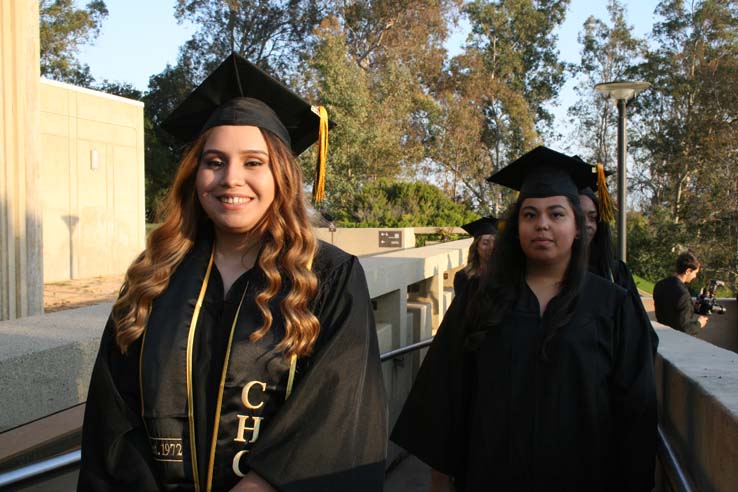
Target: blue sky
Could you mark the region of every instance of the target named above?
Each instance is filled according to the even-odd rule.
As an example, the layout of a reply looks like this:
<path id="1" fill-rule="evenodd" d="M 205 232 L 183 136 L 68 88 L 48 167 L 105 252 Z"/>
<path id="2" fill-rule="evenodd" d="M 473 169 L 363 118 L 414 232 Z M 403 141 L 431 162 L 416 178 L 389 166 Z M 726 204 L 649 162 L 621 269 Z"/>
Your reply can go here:
<path id="1" fill-rule="evenodd" d="M 162 71 L 168 63 L 173 64 L 176 60 L 179 47 L 189 38 L 194 30 L 192 26 L 177 24 L 173 16 L 175 0 L 105 0 L 109 14 L 94 45 L 83 47 L 80 54 L 80 61 L 89 65 L 93 76 L 98 80 L 106 79 L 131 83 L 140 90 L 147 89 L 149 77 Z M 574 63 L 579 61 L 579 48 L 577 37 L 587 16 L 594 15 L 602 19 L 607 19 L 606 0 L 571 0 L 566 20 L 557 32 L 560 55 L 563 60 Z M 627 10 L 627 18 L 637 36 L 644 36 L 649 33 L 654 22 L 653 12 L 658 0 L 623 0 Z M 563 89 L 557 104 L 552 106 L 558 128 L 565 126 L 567 108 L 575 102 L 574 81 L 569 81 Z M 458 51 L 466 36 L 463 24 L 446 45 L 452 54 Z"/>

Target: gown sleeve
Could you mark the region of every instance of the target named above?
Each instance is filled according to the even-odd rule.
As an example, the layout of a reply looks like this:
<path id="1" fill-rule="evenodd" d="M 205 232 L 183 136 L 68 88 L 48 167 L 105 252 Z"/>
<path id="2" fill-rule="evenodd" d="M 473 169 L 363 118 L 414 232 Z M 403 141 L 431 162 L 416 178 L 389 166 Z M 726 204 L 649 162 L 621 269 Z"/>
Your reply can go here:
<path id="1" fill-rule="evenodd" d="M 463 319 L 469 288 L 453 300 L 439 327 L 392 432 L 391 440 L 411 453 L 433 468 L 443 473 L 457 478 L 462 475 L 466 452 L 465 431 L 464 423 L 468 412 L 470 379 L 471 373 L 469 369 L 470 357 L 464 357 Z"/>
<path id="2" fill-rule="evenodd" d="M 454 291 L 454 295 L 458 296 L 461 294 L 465 287 L 468 281 L 468 277 L 465 271 L 462 269 L 455 273 L 453 284 Z"/>
<path id="3" fill-rule="evenodd" d="M 633 492 L 647 492 L 653 489 L 657 428 L 657 410 L 655 381 L 651 343 L 648 331 L 644 329 L 639 310 L 632 295 L 627 295 L 620 307 L 616 319 L 617 332 L 616 341 L 615 365 L 611 381 L 612 408 L 615 428 L 613 428 L 615 465 L 612 469 L 617 471 L 617 477 L 612 477 L 615 482 L 621 482 L 611 490 L 627 490 Z"/>
<path id="4" fill-rule="evenodd" d="M 617 283 L 631 294 L 636 302 L 636 307 L 639 308 L 639 316 L 643 319 L 643 323 L 648 329 L 650 333 L 649 335 L 652 346 L 652 353 L 655 355 L 658 349 L 659 339 L 657 334 L 651 323 L 647 313 L 642 303 L 639 292 L 632 275 L 627 266 L 624 262 L 618 260 L 616 266 Z"/>
<path id="5" fill-rule="evenodd" d="M 108 319 L 92 374 L 86 403 L 82 437 L 82 455 L 77 490 L 81 492 L 134 491 L 152 492 L 160 490 L 155 477 L 153 459 L 141 417 L 135 410 L 138 359 L 136 350 L 130 347 L 127 357 L 121 354 L 115 342 L 113 321 Z M 134 346 L 140 347 L 139 341 Z"/>
<path id="6" fill-rule="evenodd" d="M 332 271 L 318 297 L 316 313 L 321 324 L 321 334 L 307 367 L 298 368 L 297 380 L 293 393 L 262 434 L 247 458 L 248 466 L 281 492 L 381 491 L 383 486 L 387 439 L 387 406 L 379 358 L 377 336 L 370 299 L 363 270 L 354 256 Z"/>

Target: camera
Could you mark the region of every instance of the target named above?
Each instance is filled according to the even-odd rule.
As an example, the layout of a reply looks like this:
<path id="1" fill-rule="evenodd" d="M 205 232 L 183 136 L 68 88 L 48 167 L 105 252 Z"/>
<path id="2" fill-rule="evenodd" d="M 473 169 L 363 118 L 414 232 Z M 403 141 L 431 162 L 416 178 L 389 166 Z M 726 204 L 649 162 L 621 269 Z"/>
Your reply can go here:
<path id="1" fill-rule="evenodd" d="M 714 313 L 723 314 L 727 311 L 725 307 L 716 302 L 715 295 L 717 287 L 725 285 L 723 281 L 713 279 L 709 281 L 707 286 L 702 289 L 694 304 L 694 312 L 701 315 L 710 315 Z"/>

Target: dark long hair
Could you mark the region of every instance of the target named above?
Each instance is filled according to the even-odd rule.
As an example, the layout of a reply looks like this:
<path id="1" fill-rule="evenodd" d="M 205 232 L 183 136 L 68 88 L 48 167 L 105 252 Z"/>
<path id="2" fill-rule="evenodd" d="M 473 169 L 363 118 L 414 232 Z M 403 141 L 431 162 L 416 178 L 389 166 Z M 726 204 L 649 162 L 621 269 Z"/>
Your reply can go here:
<path id="1" fill-rule="evenodd" d="M 597 229 L 595 234 L 590 243 L 589 254 L 589 270 L 594 273 L 610 281 L 615 281 L 614 276 L 615 273 L 612 268 L 612 264 L 614 257 L 611 232 L 610 226 L 608 222 L 601 220 L 599 213 L 599 201 L 596 194 L 590 189 L 580 190 L 580 194 L 586 196 L 592 200 L 598 213 L 597 218 Z"/>
<path id="2" fill-rule="evenodd" d="M 518 231 L 518 217 L 524 199 L 520 199 L 508 210 L 504 229 L 498 234 L 488 270 L 468 307 L 467 318 L 467 349 L 472 350 L 479 345 L 488 331 L 496 329 L 503 321 L 509 313 L 522 292 L 526 281 L 526 258 L 521 246 Z M 547 349 L 559 330 L 570 322 L 575 310 L 580 291 L 587 271 L 588 253 L 583 235 L 585 230 L 585 220 L 578 197 L 568 196 L 567 198 L 574 212 L 576 225 L 581 234 L 573 241 L 571 258 L 565 273 L 560 291 L 548 304 L 543 320 L 546 332 L 540 351 L 542 358 L 548 360 Z"/>

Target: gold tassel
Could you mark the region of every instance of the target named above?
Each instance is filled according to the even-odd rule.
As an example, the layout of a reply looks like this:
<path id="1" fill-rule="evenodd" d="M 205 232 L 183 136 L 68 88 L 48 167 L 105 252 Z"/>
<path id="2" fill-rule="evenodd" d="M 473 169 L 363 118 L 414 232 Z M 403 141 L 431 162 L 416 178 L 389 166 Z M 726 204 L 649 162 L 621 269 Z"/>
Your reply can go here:
<path id="1" fill-rule="evenodd" d="M 615 208 L 607 188 L 606 177 L 603 164 L 596 164 L 597 172 L 597 192 L 599 203 L 599 214 L 600 220 L 608 223 L 614 221 L 614 212 Z"/>
<path id="2" fill-rule="evenodd" d="M 318 111 L 320 119 L 319 130 L 316 169 L 315 179 L 313 189 L 313 197 L 315 206 L 325 198 L 325 186 L 326 164 L 328 149 L 328 131 L 329 127 L 327 110 L 322 106 L 318 106 Z"/>
<path id="3" fill-rule="evenodd" d="M 504 219 L 499 219 L 496 225 L 498 232 L 502 232 L 505 230 L 506 224 L 506 220 Z"/>

